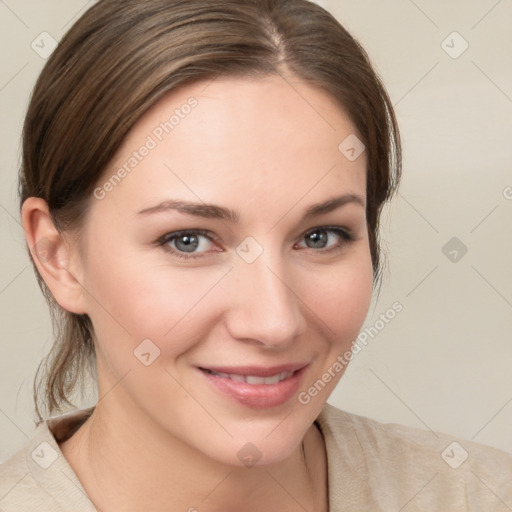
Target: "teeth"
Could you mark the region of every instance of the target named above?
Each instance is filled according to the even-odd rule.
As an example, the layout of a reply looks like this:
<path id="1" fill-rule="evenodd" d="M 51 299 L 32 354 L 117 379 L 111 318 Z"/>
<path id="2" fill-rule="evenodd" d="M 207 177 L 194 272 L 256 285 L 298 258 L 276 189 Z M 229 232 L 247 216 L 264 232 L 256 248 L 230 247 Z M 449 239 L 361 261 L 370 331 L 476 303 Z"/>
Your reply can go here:
<path id="1" fill-rule="evenodd" d="M 241 382 L 245 382 L 252 385 L 271 384 L 276 384 L 292 376 L 294 372 L 293 371 L 287 372 L 282 372 L 273 376 L 266 377 L 246 375 L 246 376 L 235 374 L 230 374 L 219 372 L 215 372 L 210 370 L 209 373 L 225 378 L 229 378 L 234 381 Z"/>
<path id="2" fill-rule="evenodd" d="M 273 377 L 265 378 L 266 377 L 252 376 L 246 376 L 245 379 L 248 384 L 264 384 L 269 383 L 268 380 L 273 379 Z"/>

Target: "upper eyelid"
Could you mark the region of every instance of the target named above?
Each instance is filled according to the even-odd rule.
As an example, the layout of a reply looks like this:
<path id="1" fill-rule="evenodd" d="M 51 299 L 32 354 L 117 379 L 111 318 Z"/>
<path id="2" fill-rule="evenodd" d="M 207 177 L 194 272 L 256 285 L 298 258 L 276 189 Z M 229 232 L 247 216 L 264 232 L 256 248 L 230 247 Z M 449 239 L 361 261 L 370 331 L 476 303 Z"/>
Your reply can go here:
<path id="1" fill-rule="evenodd" d="M 213 239 L 211 241 L 216 241 L 220 240 L 220 237 L 212 232 L 207 230 L 197 229 L 191 228 L 193 229 L 183 229 L 175 231 L 171 231 L 166 233 L 157 240 L 173 239 L 183 235 L 191 233 Z"/>

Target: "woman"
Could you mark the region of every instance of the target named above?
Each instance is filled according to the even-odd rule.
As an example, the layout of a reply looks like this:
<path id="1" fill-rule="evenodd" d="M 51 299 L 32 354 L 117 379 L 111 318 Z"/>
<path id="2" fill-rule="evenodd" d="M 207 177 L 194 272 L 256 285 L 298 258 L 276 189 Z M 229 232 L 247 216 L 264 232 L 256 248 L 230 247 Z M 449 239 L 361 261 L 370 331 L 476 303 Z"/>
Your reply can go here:
<path id="1" fill-rule="evenodd" d="M 380 275 L 378 233 L 380 210 L 396 189 L 400 176 L 400 140 L 391 101 L 363 50 L 329 13 L 306 0 L 100 0 L 74 25 L 51 56 L 36 85 L 25 122 L 20 187 L 22 221 L 38 279 L 56 320 L 56 340 L 46 373 L 37 387 L 36 405 L 41 422 L 28 445 L 1 468 L 0 510 L 198 511 L 501 510 L 512 507 L 512 456 L 498 450 L 406 427 L 386 425 L 338 410 L 325 402 L 345 371 L 349 351 L 362 325 Z M 71 403 L 90 367 L 97 381 L 98 399 L 93 408 L 55 416 Z"/>

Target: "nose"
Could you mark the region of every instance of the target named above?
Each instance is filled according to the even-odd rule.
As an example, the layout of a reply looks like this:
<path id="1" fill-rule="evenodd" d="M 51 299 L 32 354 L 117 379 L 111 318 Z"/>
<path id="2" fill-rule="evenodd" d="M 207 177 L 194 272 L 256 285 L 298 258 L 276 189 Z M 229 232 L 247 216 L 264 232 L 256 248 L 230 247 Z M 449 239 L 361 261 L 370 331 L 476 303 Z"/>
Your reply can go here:
<path id="1" fill-rule="evenodd" d="M 233 270 L 234 274 L 233 287 L 227 324 L 231 336 L 235 339 L 256 343 L 270 349 L 283 349 L 289 347 L 299 335 L 306 330 L 306 320 L 303 313 L 305 305 L 293 287 L 293 281 L 297 282 L 297 278 L 291 276 L 290 267 L 286 273 L 285 265 L 275 257 L 270 256 L 269 250 L 265 250 L 257 260 L 251 263 L 240 262 Z"/>

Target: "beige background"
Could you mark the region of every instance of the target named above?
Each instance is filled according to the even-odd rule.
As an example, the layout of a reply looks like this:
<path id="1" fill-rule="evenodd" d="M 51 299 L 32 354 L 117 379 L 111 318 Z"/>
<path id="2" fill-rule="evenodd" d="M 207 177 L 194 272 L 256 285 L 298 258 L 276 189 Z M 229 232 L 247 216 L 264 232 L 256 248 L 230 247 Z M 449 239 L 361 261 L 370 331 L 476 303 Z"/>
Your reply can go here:
<path id="1" fill-rule="evenodd" d="M 512 451 L 512 271 L 512 31 L 512 2 L 505 0 L 454 1 L 398 0 L 327 0 L 321 3 L 345 25 L 367 50 L 388 89 L 396 108 L 404 142 L 404 176 L 400 193 L 384 214 L 383 240 L 390 264 L 379 299 L 371 309 L 365 326 L 377 326 L 378 333 L 356 357 L 329 401 L 338 407 L 386 422 L 396 422 L 451 434 Z M 18 215 L 16 175 L 19 160 L 21 127 L 30 92 L 45 61 L 30 45 L 44 31 L 58 40 L 90 2 L 83 0 L 6 0 L 0 3 L 0 43 L 2 48 L 0 72 L 1 151 L 0 200 L 0 306 L 1 316 L 0 461 L 21 447 L 33 430 L 31 388 L 35 367 L 52 342 L 49 317 L 29 263 Z M 382 328 L 376 322 L 398 300 L 404 309 Z M 456 246 L 441 250 L 453 236 L 469 249 L 464 256 Z M 459 57 L 465 41 L 470 45 Z"/>

